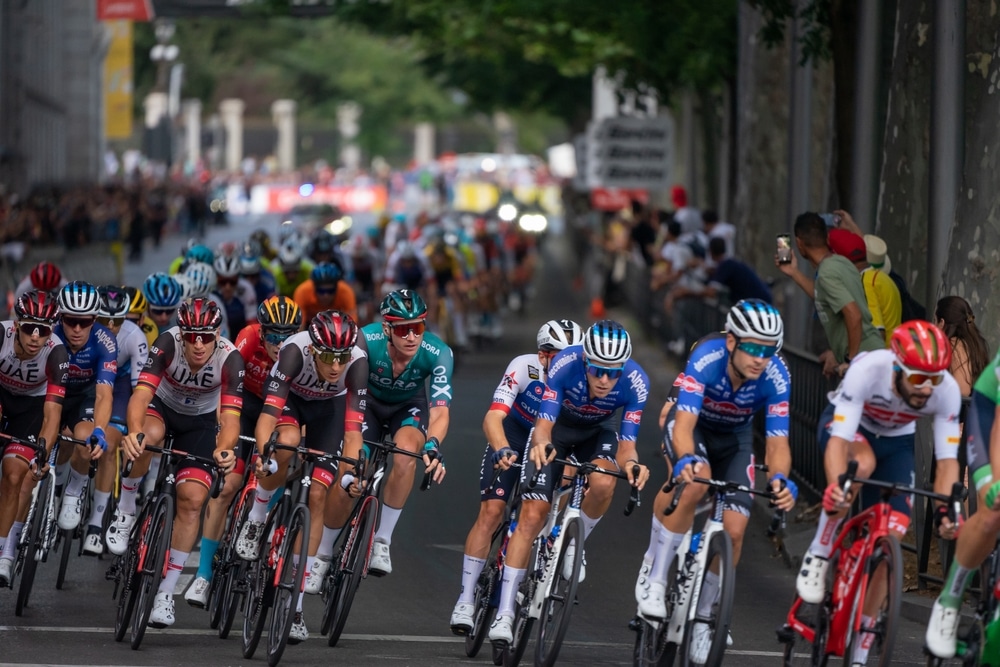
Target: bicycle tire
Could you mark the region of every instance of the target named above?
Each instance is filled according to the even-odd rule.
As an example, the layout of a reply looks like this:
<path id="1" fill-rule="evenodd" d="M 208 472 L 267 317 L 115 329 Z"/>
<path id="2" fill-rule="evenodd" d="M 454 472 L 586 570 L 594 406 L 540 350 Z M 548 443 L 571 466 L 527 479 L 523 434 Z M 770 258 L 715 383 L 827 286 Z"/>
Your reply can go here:
<path id="1" fill-rule="evenodd" d="M 138 650 L 144 637 L 155 599 L 163 573 L 172 531 L 173 517 L 173 499 L 168 496 L 155 501 L 149 517 L 149 522 L 139 536 L 146 544 L 146 556 L 138 575 L 138 596 L 136 602 L 136 611 L 132 620 L 130 643 L 132 650 Z"/>
<path id="2" fill-rule="evenodd" d="M 273 599 L 273 570 L 268 564 L 269 552 L 268 539 L 277 520 L 281 504 L 285 502 L 284 497 L 270 514 L 264 525 L 263 538 L 258 557 L 253 563 L 251 567 L 244 613 L 242 640 L 242 652 L 245 659 L 252 658 L 259 644 Z"/>
<path id="3" fill-rule="evenodd" d="M 121 642 L 130 626 L 138 592 L 138 575 L 137 571 L 138 555 L 138 540 L 131 540 L 126 552 L 122 557 L 121 570 L 119 574 L 120 587 L 118 593 L 118 599 L 115 624 L 114 637 L 116 642 Z M 146 517 L 140 516 L 138 521 L 144 521 Z"/>
<path id="4" fill-rule="evenodd" d="M 353 601 L 361 580 L 366 572 L 380 507 L 379 501 L 373 496 L 369 496 L 362 503 L 345 546 L 340 568 L 336 575 L 334 590 L 331 597 L 330 633 L 328 637 L 328 646 L 336 646 L 345 626 Z"/>
<path id="5" fill-rule="evenodd" d="M 522 603 L 517 606 L 513 626 L 513 642 L 509 645 L 503 647 L 502 651 L 504 667 L 517 667 L 525 652 L 531 634 L 535 619 L 530 616 L 530 607 L 538 582 L 527 576 L 522 583 L 523 592 Z M 532 567 L 529 565 L 528 572 L 532 572 Z"/>
<path id="6" fill-rule="evenodd" d="M 633 653 L 633 665 L 647 667 L 672 667 L 676 658 L 678 648 L 678 644 L 667 640 L 671 620 L 674 614 L 676 597 L 668 595 L 666 601 L 666 615 L 659 627 L 640 616 L 635 619 L 637 623 L 642 624 L 638 628 L 636 642 Z M 676 582 L 678 575 L 678 570 L 685 555 L 678 552 L 667 571 L 666 582 Z"/>
<path id="7" fill-rule="evenodd" d="M 298 599 L 304 585 L 309 541 L 309 512 L 306 506 L 296 506 L 292 511 L 282 542 L 276 567 L 278 571 L 268 639 L 268 663 L 270 667 L 275 667 L 279 662 L 288 643 L 290 631 L 293 623 Z"/>
<path id="8" fill-rule="evenodd" d="M 230 633 L 239 604 L 245 593 L 245 580 L 248 570 L 247 564 L 236 554 L 235 547 L 241 527 L 245 522 L 253 502 L 255 485 L 248 485 L 243 488 L 234 504 L 217 552 L 216 569 L 213 578 L 213 592 L 210 601 L 210 627 L 217 629 L 220 639 L 226 639 Z"/>
<path id="9" fill-rule="evenodd" d="M 862 641 L 866 633 L 874 633 L 875 637 L 869 652 L 867 664 L 882 667 L 890 667 L 895 640 L 900 620 L 903 585 L 903 562 L 901 550 L 898 540 L 893 535 L 885 535 L 876 539 L 872 554 L 869 558 L 864 576 L 870 580 L 881 566 L 886 568 L 886 599 L 880 608 L 876 617 L 875 624 L 871 630 L 863 630 L 855 635 L 851 643 L 845 651 L 845 660 L 851 660 L 855 642 Z M 872 662 L 873 656 L 878 656 L 877 662 Z"/>
<path id="10" fill-rule="evenodd" d="M 710 619 L 699 619 L 689 620 L 685 628 L 684 641 L 681 649 L 684 665 L 720 665 L 725 651 L 728 632 L 731 620 L 735 581 L 731 538 L 724 530 L 712 533 L 707 546 L 706 568 L 710 566 L 717 558 L 719 563 L 719 600 Z M 705 663 L 700 663 L 690 660 L 690 643 L 693 638 L 695 625 L 700 623 L 708 624 L 712 632 L 712 641 Z M 700 590 L 698 597 L 699 602 L 706 591 Z M 704 586 L 706 577 L 702 576 L 702 586 Z"/>
<path id="11" fill-rule="evenodd" d="M 47 475 L 37 486 L 37 493 L 35 497 L 34 507 L 29 510 L 32 514 L 29 526 L 29 537 L 24 549 L 20 550 L 23 560 L 15 607 L 15 613 L 19 618 L 28 604 L 38 563 L 36 553 L 43 549 L 43 532 L 46 519 L 49 493 L 49 486 L 52 482 L 51 475 Z"/>
<path id="12" fill-rule="evenodd" d="M 472 630 L 465 635 L 465 652 L 468 658 L 473 658 L 477 656 L 484 642 L 488 630 L 489 620 L 496 611 L 496 606 L 491 604 L 491 599 L 494 595 L 494 591 L 499 587 L 501 572 L 494 556 L 481 574 L 478 580 L 474 596 L 475 609 Z"/>
<path id="13" fill-rule="evenodd" d="M 583 525 L 580 517 L 572 517 L 562 527 L 562 546 L 556 559 L 549 567 L 554 567 L 549 589 L 542 605 L 535 647 L 535 664 L 544 667 L 552 667 L 557 659 L 570 622 L 579 582 L 579 574 L 582 567 L 583 551 Z M 564 570 L 570 545 L 575 545 L 573 559 L 570 564 L 570 575 L 567 579 L 564 575 Z"/>
<path id="14" fill-rule="evenodd" d="M 59 529 L 59 534 L 57 538 L 57 543 L 60 553 L 60 559 L 56 581 L 56 590 L 62 590 L 65 581 L 72 545 L 75 535 L 76 530 L 65 530 Z"/>

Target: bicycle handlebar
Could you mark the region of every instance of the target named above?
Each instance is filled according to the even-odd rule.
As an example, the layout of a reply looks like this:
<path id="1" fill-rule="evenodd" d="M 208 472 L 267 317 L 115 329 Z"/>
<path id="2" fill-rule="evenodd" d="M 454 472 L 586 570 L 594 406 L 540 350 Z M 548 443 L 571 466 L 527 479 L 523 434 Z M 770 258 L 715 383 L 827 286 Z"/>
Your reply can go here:
<path id="1" fill-rule="evenodd" d="M 217 498 L 223 489 L 225 481 L 222 467 L 217 464 L 214 459 L 200 456 L 172 447 L 148 445 L 143 448 L 148 451 L 171 457 L 188 460 L 210 466 L 215 469 L 215 474 L 212 485 L 210 489 L 210 497 Z M 141 433 L 136 436 L 140 443 L 145 435 Z"/>
<path id="2" fill-rule="evenodd" d="M 945 503 L 948 509 L 948 518 L 953 524 L 961 514 L 962 504 L 968 494 L 967 488 L 960 482 L 955 482 L 949 495 L 944 495 L 936 492 L 902 484 L 869 479 L 860 479 L 856 477 L 858 465 L 857 460 L 850 460 L 847 471 L 838 477 L 838 482 L 846 495 L 854 483 L 861 484 L 882 489 L 885 495 L 893 495 L 898 493 L 918 495 Z"/>
<path id="3" fill-rule="evenodd" d="M 595 472 L 615 477 L 624 481 L 629 482 L 628 476 L 625 472 L 608 470 L 598 466 L 593 461 L 579 462 L 575 458 L 565 459 L 556 458 L 551 462 L 567 466 L 576 467 L 576 476 L 586 476 Z M 625 516 L 630 516 L 634 509 L 641 504 L 638 487 L 630 485 L 630 496 L 624 512 Z M 533 474 L 527 485 L 529 489 L 535 488 L 539 481 L 540 469 Z M 633 479 L 638 477 L 641 468 L 637 463 L 632 466 Z M 555 449 L 550 442 L 546 447 L 546 457 Z"/>
<path id="4" fill-rule="evenodd" d="M 381 449 L 387 454 L 402 454 L 414 458 L 422 460 L 425 452 L 413 452 L 400 448 L 393 442 L 389 440 L 381 441 L 362 440 L 364 444 Z M 427 491 L 430 487 L 433 480 L 431 473 L 425 472 L 420 487 L 420 491 Z M 437 453 L 431 451 L 426 452 L 432 463 L 437 457 Z M 362 467 L 366 461 L 363 455 L 359 458 L 359 463 Z M 363 477 L 363 470 L 361 470 L 359 477 Z"/>
<path id="5" fill-rule="evenodd" d="M 94 447 L 99 447 L 98 441 L 96 436 L 92 435 L 86 440 L 82 440 L 60 434 L 57 438 L 61 441 L 67 442 L 79 446 L 88 447 L 92 452 Z M 88 474 L 89 479 L 93 479 L 98 469 L 99 461 L 95 459 L 91 459 L 89 463 Z"/>
<path id="6" fill-rule="evenodd" d="M 703 484 L 717 490 L 718 493 L 733 492 L 741 492 L 764 497 L 772 501 L 776 499 L 776 494 L 769 488 L 759 490 L 736 482 L 695 477 L 692 482 Z M 688 483 L 673 477 L 664 486 L 660 492 L 667 493 L 674 492 L 670 503 L 664 511 L 665 516 L 671 515 L 676 509 L 684 489 Z"/>

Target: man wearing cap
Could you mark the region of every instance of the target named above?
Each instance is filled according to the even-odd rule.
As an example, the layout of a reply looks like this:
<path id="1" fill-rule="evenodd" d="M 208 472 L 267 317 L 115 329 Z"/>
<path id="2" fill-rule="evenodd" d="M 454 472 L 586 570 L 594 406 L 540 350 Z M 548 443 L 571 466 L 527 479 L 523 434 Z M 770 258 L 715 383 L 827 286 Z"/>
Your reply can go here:
<path id="1" fill-rule="evenodd" d="M 892 279 L 885 273 L 870 266 L 865 240 L 858 234 L 843 228 L 834 228 L 829 230 L 828 236 L 830 248 L 833 252 L 849 259 L 860 272 L 873 325 L 883 336 L 888 346 L 893 331 L 902 321 L 902 309 L 899 291 Z M 883 256 L 885 246 L 883 241 Z"/>

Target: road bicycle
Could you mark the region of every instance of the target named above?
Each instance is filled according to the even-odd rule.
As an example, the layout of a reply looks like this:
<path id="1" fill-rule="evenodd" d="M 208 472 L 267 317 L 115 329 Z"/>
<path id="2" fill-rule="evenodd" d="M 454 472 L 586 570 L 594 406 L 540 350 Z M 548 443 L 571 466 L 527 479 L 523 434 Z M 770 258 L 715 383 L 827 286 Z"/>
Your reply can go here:
<path id="1" fill-rule="evenodd" d="M 76 528 L 69 530 L 57 529 L 53 550 L 60 552 L 60 561 L 56 581 L 56 588 L 60 591 L 63 587 L 74 542 L 78 541 L 77 552 L 78 557 L 82 555 L 87 531 L 87 522 L 92 508 L 91 486 L 98 467 L 99 460 L 91 460 L 88 469 L 88 475 L 83 487 L 81 499 L 80 515 L 81 519 Z M 98 445 L 97 437 L 93 436 L 86 440 L 79 440 L 71 437 L 60 435 L 58 441 L 86 447 L 90 449 Z"/>
<path id="2" fill-rule="evenodd" d="M 915 494 L 945 502 L 952 522 L 961 514 L 961 506 L 967 490 L 957 482 L 948 496 L 896 483 L 856 478 L 857 462 L 851 461 L 846 472 L 837 479 L 847 496 L 855 483 L 881 488 L 880 501 L 846 521 L 834 542 L 829 561 L 825 597 L 819 605 L 807 605 L 796 595 L 784 625 L 777 632 L 778 640 L 784 644 L 783 664 L 787 667 L 799 664 L 826 665 L 830 657 L 844 657 L 849 664 L 856 645 L 861 642 L 871 642 L 868 664 L 890 667 L 899 620 L 903 587 L 903 563 L 899 541 L 890 532 L 890 517 L 893 510 L 888 500 L 895 494 Z M 870 627 L 862 627 L 863 607 L 873 580 L 877 588 L 882 581 L 887 591 Z M 798 638 L 812 645 L 808 656 L 796 652 Z"/>
<path id="3" fill-rule="evenodd" d="M 568 483 L 555 491 L 546 522 L 533 544 L 526 575 L 519 588 L 513 623 L 513 642 L 498 642 L 496 648 L 502 655 L 504 667 L 516 667 L 524 655 L 534 622 L 540 619 L 534 652 L 535 664 L 550 667 L 555 663 L 568 628 L 576 595 L 583 558 L 583 525 L 581 517 L 581 506 L 588 476 L 596 472 L 628 481 L 627 473 L 600 468 L 592 461 L 580 462 L 571 456 L 566 459 L 554 458 L 553 464 L 576 468 Z M 625 512 L 628 517 L 639 503 L 638 489 L 633 485 Z M 529 489 L 537 485 L 540 473 L 536 472 L 529 481 Z M 634 477 L 640 473 L 636 464 L 632 471 Z M 551 452 L 552 445 L 547 445 L 547 453 Z"/>
<path id="4" fill-rule="evenodd" d="M 115 641 L 121 642 L 129 628 L 131 649 L 138 650 L 144 637 L 160 582 L 165 573 L 175 514 L 175 495 L 177 474 L 185 463 L 196 463 L 208 466 L 214 473 L 210 494 L 214 499 L 221 491 L 225 480 L 214 459 L 192 454 L 175 448 L 173 434 L 168 434 L 164 446 L 145 446 L 144 451 L 161 454 L 161 462 L 155 485 L 157 493 L 143 505 L 132 528 L 126 553 L 114 559 L 108 575 L 114 575 L 115 583 L 112 598 L 118 598 L 114 633 Z M 143 433 L 137 436 L 142 443 Z"/>
<path id="5" fill-rule="evenodd" d="M 721 665 L 727 643 L 735 589 L 735 569 L 732 541 L 722 525 L 726 495 L 730 493 L 747 493 L 775 500 L 771 489 L 760 490 L 732 481 L 695 478 L 693 482 L 708 486 L 712 490 L 702 500 L 693 525 L 686 534 L 668 571 L 667 577 L 666 616 L 661 619 L 638 614 L 629 625 L 636 633 L 633 655 L 633 665 L 671 667 L 676 659 L 682 666 L 700 664 L 689 658 L 696 625 L 709 625 L 712 640 L 704 665 Z M 714 604 L 708 619 L 697 614 L 706 573 L 714 564 L 719 580 L 718 602 Z M 663 493 L 674 493 L 670 504 L 663 513 L 669 515 L 675 511 L 686 483 L 674 479 L 663 487 Z M 758 465 L 757 469 L 767 472 L 766 466 Z"/>
<path id="6" fill-rule="evenodd" d="M 48 472 L 34 484 L 23 529 L 20 535 L 17 552 L 8 586 L 13 589 L 15 580 L 20 576 L 15 608 L 15 615 L 20 617 L 27 606 L 38 562 L 44 559 L 56 529 L 55 496 L 55 465 L 56 447 L 51 455 L 47 455 L 44 438 L 37 441 L 33 438 L 23 439 L 0 433 L 5 448 L 11 444 L 23 446 L 34 450 L 34 457 L 32 463 L 42 467 L 44 461 L 48 460 Z"/>
<path id="7" fill-rule="evenodd" d="M 280 450 L 294 452 L 281 498 L 269 514 L 261 534 L 269 541 L 268 546 L 251 565 L 243 624 L 242 648 L 244 658 L 252 658 L 260 641 L 264 627 L 270 617 L 268 637 L 268 664 L 272 667 L 278 663 L 288 642 L 289 634 L 294 621 L 299 594 L 303 590 L 308 550 L 310 526 L 309 495 L 315 467 L 318 463 L 328 461 L 356 463 L 353 459 L 348 459 L 323 451 L 308 448 L 301 444 L 292 446 L 278 443 L 276 431 L 266 444 L 261 463 L 267 470 L 274 452 Z"/>
<path id="8" fill-rule="evenodd" d="M 380 497 L 390 454 L 401 454 L 422 460 L 424 452 L 411 452 L 397 447 L 387 435 L 381 442 L 364 440 L 364 447 L 371 452 L 370 459 L 364 450 L 357 462 L 355 476 L 362 484 L 362 494 L 355 503 L 345 527 L 338 539 L 332 566 L 321 591 L 325 606 L 320 633 L 328 636 L 328 646 L 336 646 L 342 633 L 357 590 L 362 579 L 368 576 L 368 566 L 376 529 L 381 514 L 382 502 Z M 424 491 L 430 488 L 432 477 L 431 473 L 426 473 L 420 487 Z M 437 455 L 433 452 L 428 452 L 432 459 Z"/>

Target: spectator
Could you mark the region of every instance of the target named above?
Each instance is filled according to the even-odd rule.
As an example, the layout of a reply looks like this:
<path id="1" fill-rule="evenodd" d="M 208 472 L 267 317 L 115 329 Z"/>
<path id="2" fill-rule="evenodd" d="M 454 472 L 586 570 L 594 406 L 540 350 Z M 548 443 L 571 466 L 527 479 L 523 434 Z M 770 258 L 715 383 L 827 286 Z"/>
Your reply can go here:
<path id="1" fill-rule="evenodd" d="M 726 258 L 727 251 L 726 242 L 722 237 L 711 238 L 709 245 L 709 254 L 715 266 L 707 284 L 697 287 L 691 287 L 681 284 L 674 287 L 666 297 L 665 308 L 668 313 L 672 312 L 673 304 L 677 299 L 697 297 L 705 299 L 717 298 L 721 292 L 726 291 L 730 301 L 734 303 L 747 299 L 760 299 L 770 304 L 772 300 L 771 290 L 749 265 L 735 259 Z"/>
<path id="2" fill-rule="evenodd" d="M 817 213 L 809 212 L 799 215 L 793 225 L 797 251 L 816 268 L 815 279 L 799 271 L 796 255 L 792 254 L 790 263 L 780 264 L 775 256 L 775 262 L 780 271 L 794 280 L 814 301 L 819 318 L 832 348 L 819 355 L 825 374 L 842 376 L 851 360 L 861 352 L 885 348 L 884 339 L 874 327 L 867 307 L 860 275 L 850 261 L 831 252 L 828 245 L 827 226 Z"/>
<path id="3" fill-rule="evenodd" d="M 714 238 L 720 238 L 725 241 L 726 253 L 725 258 L 730 258 L 734 256 L 735 248 L 736 227 L 731 223 L 719 220 L 718 213 L 710 208 L 702 212 L 703 229 L 710 241 Z"/>
<path id="4" fill-rule="evenodd" d="M 861 236 L 843 228 L 829 229 L 828 238 L 830 247 L 833 252 L 848 258 L 860 272 L 865 291 L 865 295 L 874 326 L 882 333 L 888 347 L 892 332 L 902 323 L 902 309 L 899 291 L 892 279 L 885 273 L 869 266 L 865 241 Z"/>
<path id="5" fill-rule="evenodd" d="M 902 316 L 902 321 L 909 321 L 915 319 L 926 319 L 926 308 L 912 297 L 902 276 L 893 270 L 890 258 L 887 253 L 887 246 L 884 240 L 877 236 L 865 233 L 864 237 L 868 261 L 870 265 L 888 275 L 896 285 L 900 295 Z"/>
<path id="6" fill-rule="evenodd" d="M 951 343 L 953 352 L 949 370 L 955 378 L 964 397 L 971 396 L 973 385 L 990 360 L 986 341 L 975 324 L 975 317 L 968 302 L 960 296 L 947 296 L 937 302 L 935 313 L 936 324 L 944 331 Z"/>
<path id="7" fill-rule="evenodd" d="M 671 197 L 675 210 L 674 219 L 681 224 L 682 230 L 682 235 L 686 235 L 701 231 L 702 225 L 702 219 L 699 210 L 688 205 L 688 200 L 686 191 L 684 187 L 678 185 L 671 188 Z"/>
<path id="8" fill-rule="evenodd" d="M 654 268 L 651 280 L 651 290 L 655 291 L 665 286 L 670 286 L 674 284 L 684 276 L 693 256 L 688 246 L 680 242 L 681 228 L 679 223 L 672 220 L 665 225 L 666 231 L 666 239 L 660 250 L 661 261 Z"/>
<path id="9" fill-rule="evenodd" d="M 653 212 L 637 200 L 632 200 L 631 204 L 632 210 L 632 216 L 631 239 L 640 252 L 646 266 L 651 267 L 654 262 L 655 254 L 656 230 L 651 221 L 651 216 Z"/>

